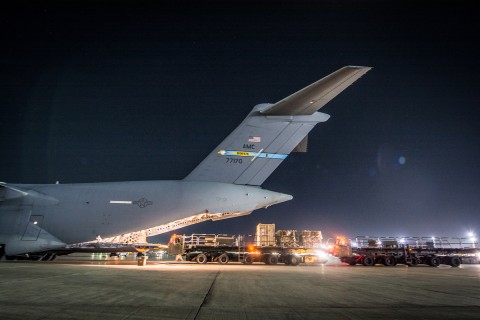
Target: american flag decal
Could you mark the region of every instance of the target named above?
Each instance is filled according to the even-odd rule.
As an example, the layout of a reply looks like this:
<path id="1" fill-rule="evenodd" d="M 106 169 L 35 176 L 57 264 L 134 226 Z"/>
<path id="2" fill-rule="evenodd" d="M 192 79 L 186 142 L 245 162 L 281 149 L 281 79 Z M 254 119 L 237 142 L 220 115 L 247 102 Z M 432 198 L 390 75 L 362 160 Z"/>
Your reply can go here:
<path id="1" fill-rule="evenodd" d="M 250 136 L 248 140 L 250 142 L 258 143 L 261 142 L 261 137 L 257 136 Z"/>

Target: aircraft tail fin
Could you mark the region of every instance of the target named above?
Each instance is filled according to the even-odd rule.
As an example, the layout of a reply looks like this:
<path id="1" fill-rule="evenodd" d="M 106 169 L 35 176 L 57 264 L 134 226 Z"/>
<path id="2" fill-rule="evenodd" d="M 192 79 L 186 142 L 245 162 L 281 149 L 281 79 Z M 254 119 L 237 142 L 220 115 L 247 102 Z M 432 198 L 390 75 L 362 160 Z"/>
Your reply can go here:
<path id="1" fill-rule="evenodd" d="M 316 111 L 368 71 L 369 67 L 344 67 L 324 78 L 280 101 L 275 104 L 259 104 L 253 109 L 241 124 L 183 180 L 198 181 L 220 182 L 244 185 L 261 185 L 289 154 L 293 151 L 305 152 L 307 148 L 307 135 L 317 123 L 327 121 L 330 115 Z"/>

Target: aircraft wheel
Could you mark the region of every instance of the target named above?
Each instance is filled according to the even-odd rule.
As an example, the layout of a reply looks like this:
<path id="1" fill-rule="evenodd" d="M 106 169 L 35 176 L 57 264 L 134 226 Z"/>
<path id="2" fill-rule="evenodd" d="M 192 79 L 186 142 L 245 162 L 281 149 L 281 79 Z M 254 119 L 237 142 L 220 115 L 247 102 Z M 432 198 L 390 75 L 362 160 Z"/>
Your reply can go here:
<path id="1" fill-rule="evenodd" d="M 196 256 L 196 262 L 200 264 L 206 264 L 208 259 L 206 255 L 202 253 L 201 253 Z"/>
<path id="2" fill-rule="evenodd" d="M 217 259 L 218 263 L 223 264 L 227 264 L 229 261 L 229 256 L 225 253 L 221 254 Z"/>

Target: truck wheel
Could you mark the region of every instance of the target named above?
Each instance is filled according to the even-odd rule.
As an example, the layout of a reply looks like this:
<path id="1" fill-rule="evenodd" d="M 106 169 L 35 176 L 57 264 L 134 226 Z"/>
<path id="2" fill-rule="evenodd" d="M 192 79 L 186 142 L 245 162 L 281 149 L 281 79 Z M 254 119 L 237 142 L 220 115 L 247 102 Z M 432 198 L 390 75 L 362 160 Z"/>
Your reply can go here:
<path id="1" fill-rule="evenodd" d="M 200 264 L 206 264 L 208 259 L 206 255 L 202 253 L 201 253 L 196 256 L 196 262 Z"/>
<path id="2" fill-rule="evenodd" d="M 218 263 L 223 264 L 227 264 L 229 262 L 229 258 L 227 254 L 225 253 L 221 254 L 217 259 Z"/>
<path id="3" fill-rule="evenodd" d="M 278 257 L 275 255 L 269 255 L 265 257 L 265 263 L 271 265 L 276 265 L 278 262 Z"/>
<path id="4" fill-rule="evenodd" d="M 438 267 L 440 263 L 439 259 L 436 257 L 432 257 L 428 260 L 428 264 L 433 267 Z"/>
<path id="5" fill-rule="evenodd" d="M 246 255 L 243 260 L 243 263 L 249 265 L 251 265 L 253 262 L 253 257 L 249 255 Z"/>
<path id="6" fill-rule="evenodd" d="M 290 265 L 295 266 L 299 265 L 301 261 L 300 262 L 300 257 L 291 255 L 288 259 L 290 263 Z"/>
<path id="7" fill-rule="evenodd" d="M 386 266 L 394 266 L 396 265 L 396 261 L 395 257 L 391 256 L 386 256 L 383 260 L 383 264 Z"/>
<path id="8" fill-rule="evenodd" d="M 371 257 L 369 256 L 367 256 L 363 258 L 363 262 L 362 262 L 364 266 L 373 266 L 375 264 L 375 260 Z"/>
<path id="9" fill-rule="evenodd" d="M 419 262 L 419 261 L 416 257 L 412 257 L 407 263 L 408 266 L 413 266 L 411 267 L 418 266 Z"/>
<path id="10" fill-rule="evenodd" d="M 461 261 L 459 257 L 453 256 L 455 257 L 451 257 L 449 263 L 452 267 L 458 267 L 461 263 Z"/>

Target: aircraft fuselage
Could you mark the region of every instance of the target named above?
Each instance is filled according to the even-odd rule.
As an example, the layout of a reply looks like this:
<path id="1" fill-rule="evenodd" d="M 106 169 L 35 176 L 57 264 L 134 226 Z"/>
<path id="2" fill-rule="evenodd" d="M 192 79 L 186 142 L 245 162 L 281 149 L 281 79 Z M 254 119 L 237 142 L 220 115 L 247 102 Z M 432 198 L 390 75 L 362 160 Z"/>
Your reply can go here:
<path id="1" fill-rule="evenodd" d="M 163 181 L 135 181 L 129 182 L 33 185 L 8 185 L 24 191 L 29 194 L 0 204 L 4 223 L 0 225 L 0 243 L 7 243 L 6 250 L 8 255 L 24 252 L 31 252 L 54 249 L 69 244 L 94 240 L 99 236 L 103 238 L 117 235 L 135 230 L 140 230 L 179 219 L 179 218 L 207 212 L 214 213 L 251 211 L 277 203 L 290 200 L 292 196 L 262 189 L 260 187 L 211 182 Z M 15 228 L 11 229 L 12 224 Z"/>

